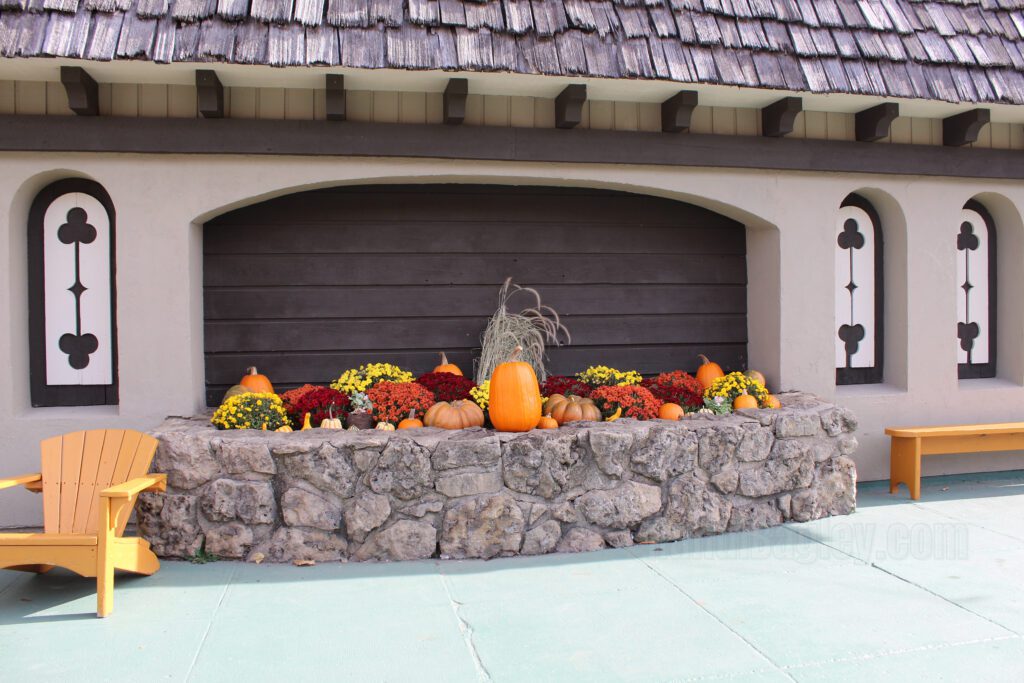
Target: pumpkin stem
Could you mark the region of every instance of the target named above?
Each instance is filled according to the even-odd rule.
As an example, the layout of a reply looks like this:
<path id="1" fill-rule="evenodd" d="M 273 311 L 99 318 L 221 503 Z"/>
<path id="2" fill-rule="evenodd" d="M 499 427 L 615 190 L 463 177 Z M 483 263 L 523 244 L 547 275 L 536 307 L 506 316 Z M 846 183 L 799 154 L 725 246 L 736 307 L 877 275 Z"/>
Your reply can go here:
<path id="1" fill-rule="evenodd" d="M 699 354 L 697 358 L 701 359 L 703 364 L 710 364 L 711 362 L 707 356 L 703 354 Z"/>
<path id="2" fill-rule="evenodd" d="M 448 364 L 448 360 L 445 352 L 440 352 L 440 361 L 441 359 L 440 365 L 446 365 Z"/>
<path id="3" fill-rule="evenodd" d="M 509 358 L 509 362 L 515 362 L 520 355 L 523 351 L 523 347 L 521 345 L 517 345 L 511 354 Z"/>
<path id="4" fill-rule="evenodd" d="M 247 368 L 246 373 L 251 376 L 254 376 L 258 374 L 257 369 L 255 366 L 251 366 Z"/>
<path id="5" fill-rule="evenodd" d="M 409 412 L 408 417 L 409 420 L 415 419 L 416 410 L 412 408 Z"/>

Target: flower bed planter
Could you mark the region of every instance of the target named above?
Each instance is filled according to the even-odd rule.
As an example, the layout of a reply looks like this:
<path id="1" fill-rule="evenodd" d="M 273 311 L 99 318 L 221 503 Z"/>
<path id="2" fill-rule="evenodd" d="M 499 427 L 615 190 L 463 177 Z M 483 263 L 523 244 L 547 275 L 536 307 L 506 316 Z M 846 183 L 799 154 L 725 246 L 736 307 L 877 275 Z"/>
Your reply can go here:
<path id="1" fill-rule="evenodd" d="M 162 557 L 192 557 L 205 542 L 206 551 L 224 558 L 253 559 L 258 553 L 270 561 L 402 560 L 432 557 L 459 558 L 583 551 L 746 530 L 852 512 L 855 506 L 854 418 L 850 412 L 804 393 L 782 394 L 782 409 L 745 411 L 730 416 L 685 418 L 677 422 L 622 419 L 608 423 L 574 423 L 559 429 L 513 434 L 477 428 L 464 430 L 415 429 L 397 432 L 315 430 L 282 434 L 249 430 L 217 431 L 203 418 L 169 418 L 154 433 L 161 441 L 154 468 L 169 475 L 167 494 L 145 494 L 137 512 L 141 531 Z"/>

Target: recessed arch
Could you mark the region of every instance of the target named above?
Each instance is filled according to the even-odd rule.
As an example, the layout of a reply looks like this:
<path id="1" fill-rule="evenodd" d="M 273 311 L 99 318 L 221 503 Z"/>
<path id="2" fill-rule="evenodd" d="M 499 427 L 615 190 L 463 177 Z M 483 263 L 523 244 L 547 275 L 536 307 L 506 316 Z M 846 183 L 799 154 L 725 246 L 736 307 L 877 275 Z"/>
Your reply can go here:
<path id="1" fill-rule="evenodd" d="M 972 198 L 963 206 L 956 229 L 957 273 L 957 354 L 958 376 L 961 380 L 996 377 L 998 337 L 998 277 L 997 250 L 998 236 L 995 221 L 985 206 Z"/>
<path id="2" fill-rule="evenodd" d="M 836 263 L 835 312 L 836 383 L 840 385 L 881 383 L 883 379 L 885 348 L 884 285 L 884 237 L 880 215 L 870 201 L 860 194 L 852 192 L 841 202 L 837 216 L 837 225 L 834 249 Z"/>

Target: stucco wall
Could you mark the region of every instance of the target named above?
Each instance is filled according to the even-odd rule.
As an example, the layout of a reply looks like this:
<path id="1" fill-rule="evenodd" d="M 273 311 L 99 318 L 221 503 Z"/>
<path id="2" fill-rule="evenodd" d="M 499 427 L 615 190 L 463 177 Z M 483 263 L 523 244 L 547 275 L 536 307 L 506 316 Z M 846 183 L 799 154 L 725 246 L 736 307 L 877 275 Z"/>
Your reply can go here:
<path id="1" fill-rule="evenodd" d="M 0 363 L 7 381 L 0 385 L 0 473 L 18 474 L 38 470 L 38 440 L 73 429 L 119 426 L 150 429 L 170 414 L 189 414 L 199 408 L 203 399 L 201 223 L 223 211 L 291 191 L 338 184 L 385 182 L 484 182 L 606 187 L 681 199 L 716 210 L 748 225 L 749 250 L 750 358 L 775 388 L 807 390 L 852 409 L 859 418 L 857 465 L 862 480 L 888 477 L 888 452 L 882 429 L 892 424 L 1019 420 L 1024 402 L 1024 316 L 1018 305 L 1024 298 L 1024 227 L 1017 207 L 1024 206 L 1024 188 L 1019 183 L 954 179 L 610 166 L 420 160 L 109 155 L 0 154 L 0 259 L 7 276 L 0 276 L 0 317 L 11 322 L 0 330 Z M 120 402 L 119 408 L 33 409 L 29 404 L 25 227 L 29 203 L 37 191 L 58 177 L 89 176 L 106 187 L 116 207 Z M 844 197 L 854 190 L 872 199 L 883 218 L 886 244 L 886 384 L 835 388 L 833 358 L 834 215 Z M 978 197 L 996 217 L 1000 242 L 999 379 L 957 381 L 954 237 L 961 206 Z M 993 455 L 930 457 L 925 466 L 926 474 L 1024 467 L 1018 455 Z M 29 525 L 41 522 L 40 499 L 19 490 L 0 493 L 0 525 Z"/>

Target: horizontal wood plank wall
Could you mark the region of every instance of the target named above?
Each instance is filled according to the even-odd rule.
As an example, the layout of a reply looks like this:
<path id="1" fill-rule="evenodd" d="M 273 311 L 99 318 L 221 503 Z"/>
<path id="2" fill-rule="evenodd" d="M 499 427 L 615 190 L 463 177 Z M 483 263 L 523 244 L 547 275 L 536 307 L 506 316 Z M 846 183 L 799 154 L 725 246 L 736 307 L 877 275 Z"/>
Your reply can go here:
<path id="1" fill-rule="evenodd" d="M 680 368 L 694 370 L 698 353 L 710 353 L 727 368 L 745 368 L 747 340 L 745 234 L 744 226 L 701 208 L 660 198 L 593 190 L 440 185 L 340 188 L 296 194 L 232 212 L 207 223 L 204 232 L 204 306 L 208 401 L 215 405 L 247 365 L 257 365 L 283 387 L 328 382 L 348 368 L 367 362 L 389 361 L 419 373 L 431 370 L 441 349 L 468 372 L 504 277 L 538 288 L 546 303 L 558 310 L 573 336 L 573 345 L 549 351 L 552 372 L 573 373 L 595 363 L 637 369 L 646 374 Z M 531 305 L 523 295 L 516 305 Z"/>
<path id="2" fill-rule="evenodd" d="M 100 115 L 194 118 L 198 116 L 195 86 L 147 84 L 99 84 Z M 326 115 L 325 96 L 323 90 L 274 88 L 226 87 L 225 110 L 230 118 L 259 119 L 324 120 Z M 432 124 L 442 123 L 442 93 L 428 93 L 351 90 L 347 94 L 347 116 L 351 121 Z M 471 94 L 468 98 L 465 125 L 530 128 L 554 126 L 554 103 L 546 98 Z M 661 128 L 659 104 L 588 100 L 583 105 L 580 128 L 657 132 Z M 64 88 L 55 82 L 0 81 L 0 114 L 30 114 L 71 115 Z M 691 132 L 702 134 L 756 136 L 761 134 L 759 109 L 698 106 L 692 116 Z M 791 138 L 849 141 L 855 140 L 854 114 L 806 111 L 797 115 Z M 905 144 L 942 145 L 942 125 L 939 119 L 901 117 L 893 121 L 891 135 L 878 142 Z M 1024 124 L 994 123 L 984 126 L 974 147 L 1001 149 L 1024 149 Z"/>

